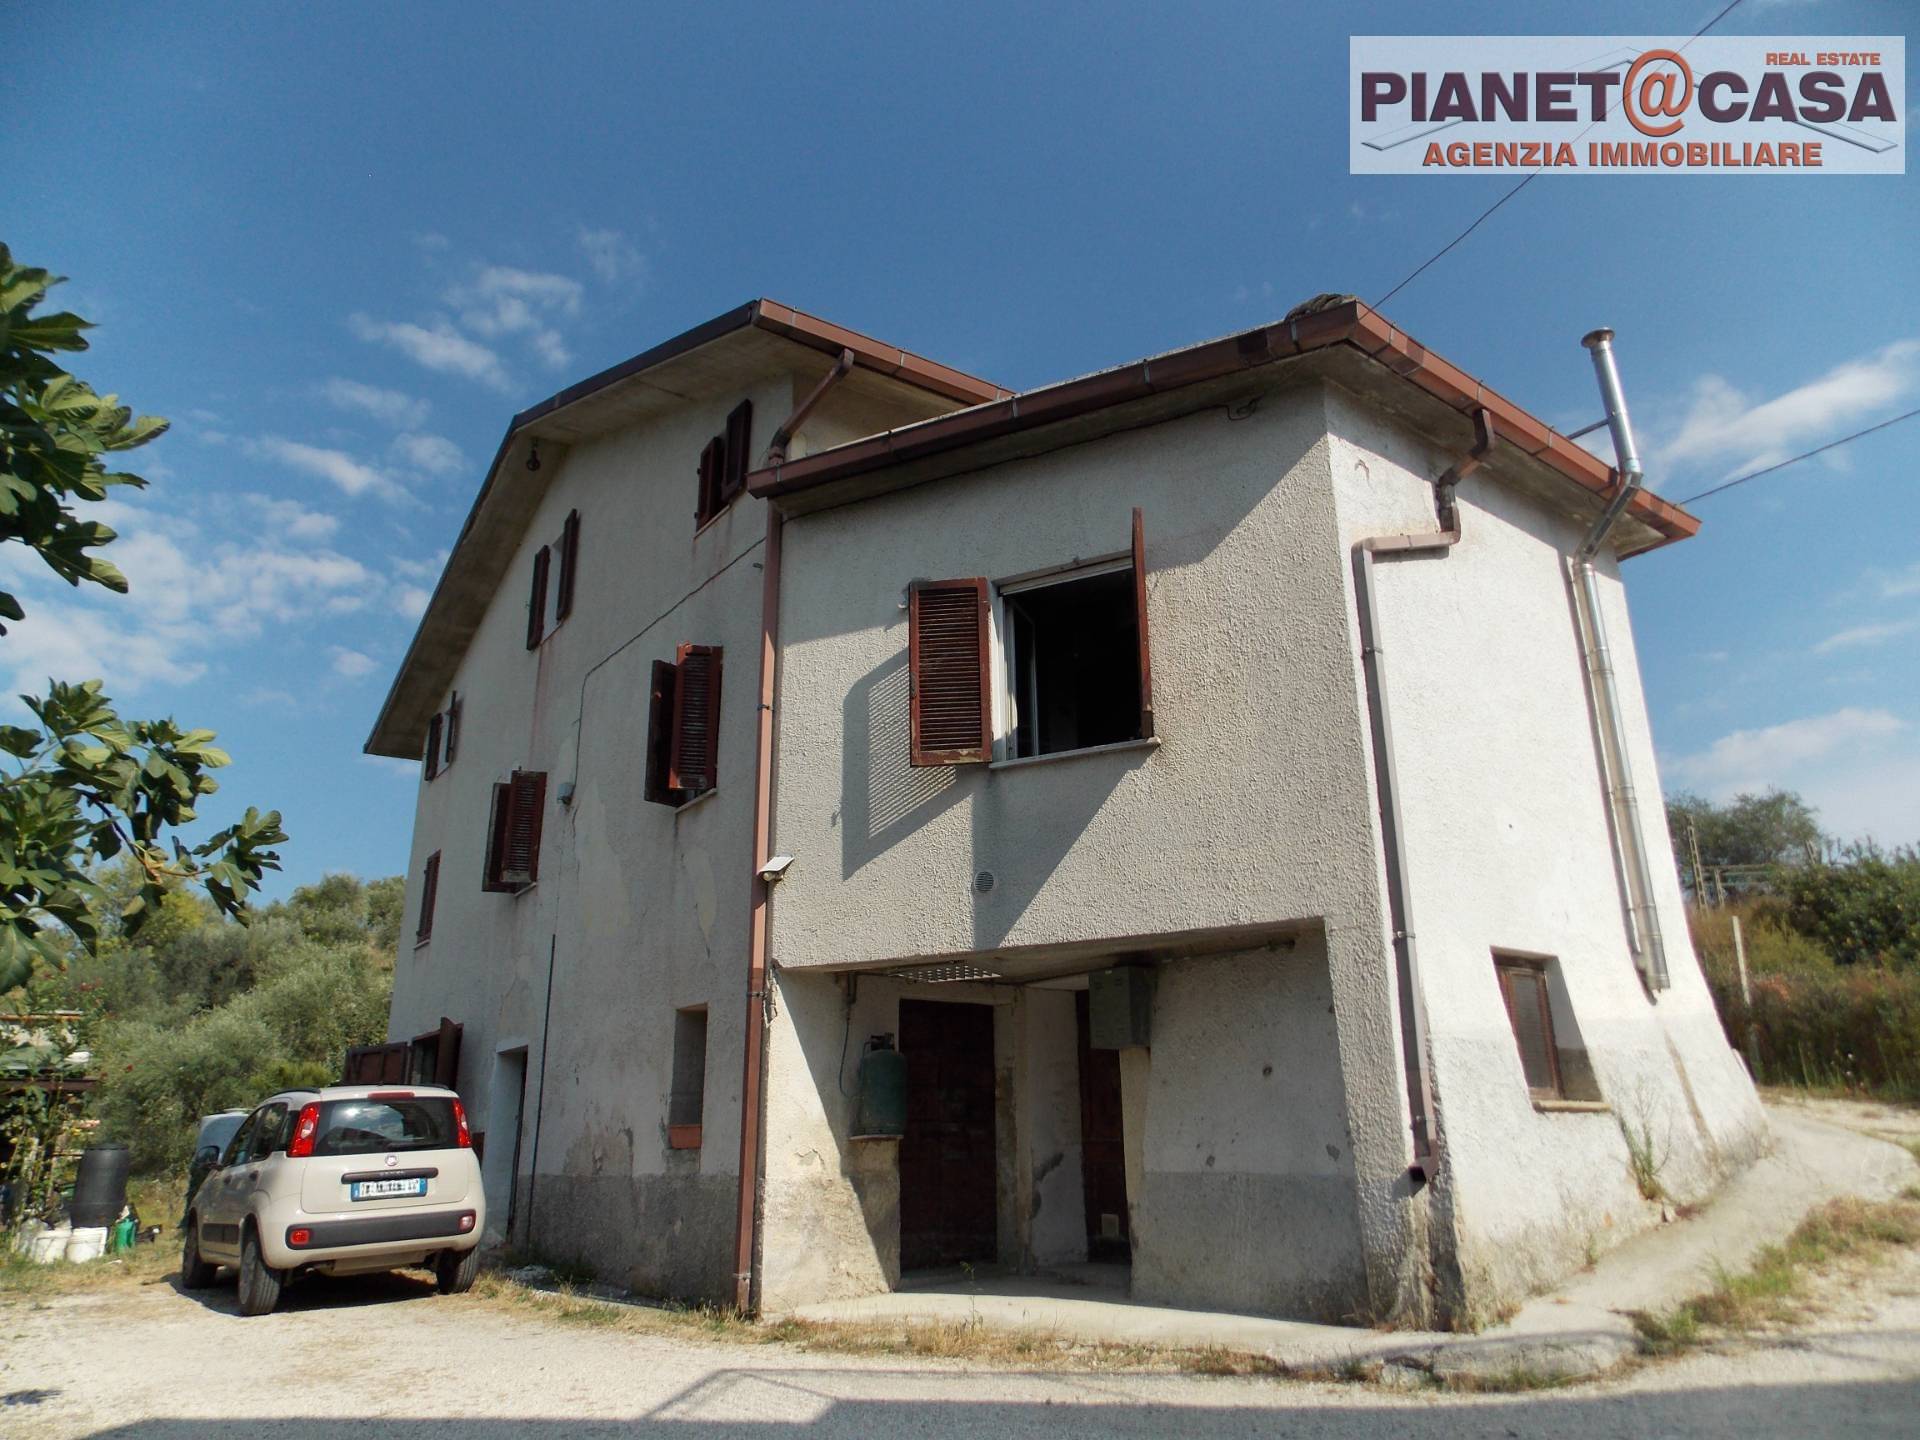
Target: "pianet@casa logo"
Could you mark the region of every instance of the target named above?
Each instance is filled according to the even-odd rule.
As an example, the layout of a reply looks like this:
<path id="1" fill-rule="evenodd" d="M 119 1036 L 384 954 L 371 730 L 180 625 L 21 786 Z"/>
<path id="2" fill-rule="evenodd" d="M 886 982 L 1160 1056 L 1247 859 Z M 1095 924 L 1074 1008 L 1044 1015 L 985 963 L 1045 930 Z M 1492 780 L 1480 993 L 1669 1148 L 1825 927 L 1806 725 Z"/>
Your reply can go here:
<path id="1" fill-rule="evenodd" d="M 1351 47 L 1350 163 L 1353 174 L 1476 173 L 1492 170 L 1549 168 L 1570 173 L 1765 173 L 1904 174 L 1904 37 L 1701 38 L 1562 37 L 1354 37 Z"/>

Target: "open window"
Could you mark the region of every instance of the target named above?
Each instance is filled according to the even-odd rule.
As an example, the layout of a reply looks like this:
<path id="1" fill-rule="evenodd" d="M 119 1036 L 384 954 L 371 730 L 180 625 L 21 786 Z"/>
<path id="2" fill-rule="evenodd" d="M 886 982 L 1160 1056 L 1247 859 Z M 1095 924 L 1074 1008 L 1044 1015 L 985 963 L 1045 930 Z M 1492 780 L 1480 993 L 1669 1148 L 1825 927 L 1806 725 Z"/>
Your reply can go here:
<path id="1" fill-rule="evenodd" d="M 1564 1099 L 1559 1050 L 1555 1037 L 1547 962 L 1544 958 L 1496 954 L 1494 960 L 1502 997 L 1516 1043 L 1529 1092 L 1538 1100 Z"/>
<path id="2" fill-rule="evenodd" d="M 652 672 L 644 797 L 647 801 L 679 807 L 716 787 L 723 647 L 685 644 L 677 647 L 675 662 L 655 661 Z"/>
<path id="3" fill-rule="evenodd" d="M 750 400 L 744 400 L 729 413 L 723 433 L 712 437 L 701 452 L 698 474 L 698 488 L 695 517 L 697 529 L 717 516 L 744 490 L 746 476 L 750 469 L 752 408 Z"/>
<path id="4" fill-rule="evenodd" d="M 1004 759 L 1033 757 L 1151 738 L 1154 731 L 1146 600 L 1144 530 L 1141 510 L 1134 509 L 1130 550 L 1096 562 L 997 585 Z M 995 738 L 988 583 L 984 578 L 915 583 L 909 595 L 912 763 L 920 766 L 980 762 L 992 758 Z"/>
<path id="5" fill-rule="evenodd" d="M 494 788 L 483 889 L 492 892 L 517 892 L 530 886 L 537 881 L 546 784 L 545 772 L 514 771 L 509 781 L 495 784 Z"/>
<path id="6" fill-rule="evenodd" d="M 699 1006 L 676 1011 L 672 1059 L 673 1067 L 667 1119 L 669 1147 L 675 1149 L 698 1149 L 702 1141 L 708 1022 L 707 1007 Z"/>

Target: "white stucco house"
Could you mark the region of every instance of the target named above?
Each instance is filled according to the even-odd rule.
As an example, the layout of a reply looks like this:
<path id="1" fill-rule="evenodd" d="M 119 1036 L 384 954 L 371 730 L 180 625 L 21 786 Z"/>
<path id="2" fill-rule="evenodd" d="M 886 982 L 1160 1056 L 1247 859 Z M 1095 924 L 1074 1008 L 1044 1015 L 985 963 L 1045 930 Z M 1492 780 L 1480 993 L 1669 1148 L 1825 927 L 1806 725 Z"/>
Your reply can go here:
<path id="1" fill-rule="evenodd" d="M 514 417 L 367 744 L 374 754 L 424 758 L 390 1037 L 364 1074 L 453 1076 L 477 1122 L 496 1235 L 646 1291 L 774 1310 L 897 1287 L 902 1274 L 967 1261 L 1033 1272 L 1096 1258 L 1126 1264 L 1138 1299 L 1341 1321 L 1473 1325 L 1658 1218 L 1633 1174 L 1628 1133 L 1650 1148 L 1671 1199 L 1697 1200 L 1765 1144 L 1765 1123 L 1743 1066 L 1726 1044 L 1686 935 L 1619 572 L 1625 558 L 1690 536 L 1698 524 L 1352 300 L 1325 296 L 1278 323 L 1019 395 L 764 299 L 732 311 Z"/>

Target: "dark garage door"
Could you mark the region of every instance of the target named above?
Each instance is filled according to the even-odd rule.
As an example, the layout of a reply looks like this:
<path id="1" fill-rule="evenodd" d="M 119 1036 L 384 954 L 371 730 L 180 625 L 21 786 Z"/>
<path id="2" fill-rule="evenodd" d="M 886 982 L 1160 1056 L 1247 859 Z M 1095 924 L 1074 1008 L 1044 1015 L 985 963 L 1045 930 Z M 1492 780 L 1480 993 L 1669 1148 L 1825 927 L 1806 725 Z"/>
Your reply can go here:
<path id="1" fill-rule="evenodd" d="M 900 1005 L 900 1047 L 907 1063 L 907 1123 L 900 1149 L 901 1199 L 901 1265 L 907 1270 L 997 1257 L 992 1005 L 907 1001 Z"/>

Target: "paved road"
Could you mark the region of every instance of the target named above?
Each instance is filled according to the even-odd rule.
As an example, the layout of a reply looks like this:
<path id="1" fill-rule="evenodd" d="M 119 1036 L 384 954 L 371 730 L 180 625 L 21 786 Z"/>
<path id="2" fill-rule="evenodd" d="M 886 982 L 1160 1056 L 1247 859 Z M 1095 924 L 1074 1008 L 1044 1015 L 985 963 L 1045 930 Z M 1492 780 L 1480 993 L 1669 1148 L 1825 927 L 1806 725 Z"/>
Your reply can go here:
<path id="1" fill-rule="evenodd" d="M 864 1360 L 798 1353 L 786 1347 L 699 1344 L 572 1325 L 474 1300 L 442 1298 L 408 1277 L 310 1283 L 292 1294 L 287 1311 L 255 1320 L 235 1314 L 230 1288 L 190 1297 L 165 1281 L 38 1302 L 0 1301 L 0 1435 L 234 1440 L 259 1435 L 315 1440 L 374 1434 L 444 1440 L 607 1436 L 896 1437 L 995 1435 L 1069 1440 L 1081 1436 L 1516 1437 L 1914 1435 L 1920 1422 L 1920 1254 L 1887 1271 L 1833 1281 L 1830 1310 L 1809 1330 L 1727 1352 L 1646 1367 L 1622 1380 L 1541 1394 L 1508 1396 L 1399 1395 L 1367 1387 L 1177 1376 L 1012 1372 L 914 1360 Z"/>

